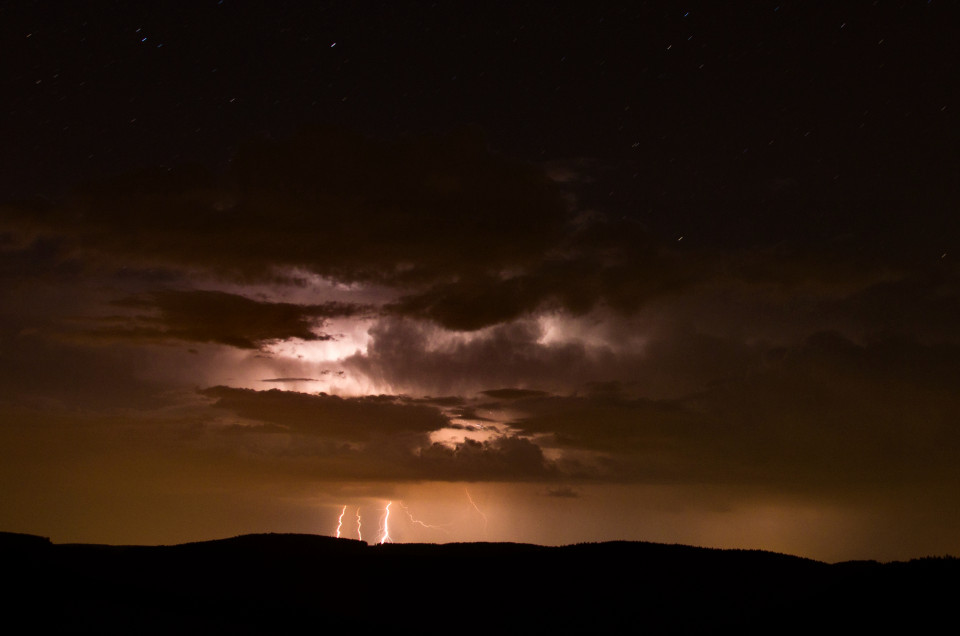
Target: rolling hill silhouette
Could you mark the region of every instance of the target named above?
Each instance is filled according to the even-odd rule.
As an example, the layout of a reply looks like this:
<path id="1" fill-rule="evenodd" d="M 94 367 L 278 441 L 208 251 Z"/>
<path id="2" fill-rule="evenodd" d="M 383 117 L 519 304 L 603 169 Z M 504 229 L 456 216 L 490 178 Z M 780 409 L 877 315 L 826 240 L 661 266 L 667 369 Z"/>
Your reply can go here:
<path id="1" fill-rule="evenodd" d="M 420 633 L 518 631 L 693 633 L 731 627 L 750 632 L 785 633 L 874 628 L 923 629 L 953 616 L 960 560 L 951 557 L 922 559 L 903 563 L 851 562 L 831 564 L 765 551 L 712 549 L 641 542 L 615 542 L 554 547 L 510 543 L 400 544 L 371 545 L 355 540 L 296 534 L 264 534 L 169 546 L 119 546 L 84 544 L 54 544 L 42 537 L 0 532 L 0 555 L 8 584 L 3 603 L 9 625 L 26 625 L 26 631 L 121 633 L 230 633 L 351 632 L 377 627 Z"/>

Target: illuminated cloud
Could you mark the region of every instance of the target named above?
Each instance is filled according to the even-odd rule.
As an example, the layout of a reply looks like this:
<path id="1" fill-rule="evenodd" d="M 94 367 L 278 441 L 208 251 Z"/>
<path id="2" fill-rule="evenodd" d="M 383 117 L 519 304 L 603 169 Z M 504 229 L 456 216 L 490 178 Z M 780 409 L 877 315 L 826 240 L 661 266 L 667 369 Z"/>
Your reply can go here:
<path id="1" fill-rule="evenodd" d="M 366 352 L 344 359 L 344 368 L 402 392 L 455 393 L 470 395 L 483 391 L 489 396 L 501 399 L 525 397 L 520 391 L 572 392 L 597 383 L 614 380 L 631 385 L 631 392 L 653 397 L 681 395 L 744 371 L 759 354 L 757 347 L 730 338 L 708 335 L 681 321 L 671 324 L 669 314 L 638 322 L 623 320 L 608 312 L 590 316 L 582 322 L 552 315 L 550 319 L 557 327 L 549 331 L 541 321 L 524 320 L 497 326 L 465 336 L 452 337 L 434 326 L 409 320 L 381 319 L 372 326 Z"/>

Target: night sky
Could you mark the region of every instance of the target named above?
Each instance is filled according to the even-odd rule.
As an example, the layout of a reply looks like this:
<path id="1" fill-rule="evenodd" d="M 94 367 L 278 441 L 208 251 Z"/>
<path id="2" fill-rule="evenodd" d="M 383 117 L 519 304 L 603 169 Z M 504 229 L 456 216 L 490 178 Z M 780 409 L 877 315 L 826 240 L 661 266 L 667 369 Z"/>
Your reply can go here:
<path id="1" fill-rule="evenodd" d="M 958 5 L 948 2 L 590 2 L 567 8 L 532 3 L 197 2 L 6 2 L 0 8 L 0 530 L 47 535 L 57 542 L 176 543 L 258 532 L 337 532 L 377 542 L 390 501 L 390 541 L 518 541 L 551 544 L 621 539 L 774 550 L 827 560 L 904 558 L 960 552 L 960 135 Z"/>

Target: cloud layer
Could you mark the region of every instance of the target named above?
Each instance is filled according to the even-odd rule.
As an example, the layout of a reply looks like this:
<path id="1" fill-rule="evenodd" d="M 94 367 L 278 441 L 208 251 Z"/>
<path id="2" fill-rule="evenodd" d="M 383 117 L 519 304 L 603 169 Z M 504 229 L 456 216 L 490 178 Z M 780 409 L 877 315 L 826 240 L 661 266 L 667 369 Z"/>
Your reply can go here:
<path id="1" fill-rule="evenodd" d="M 333 302 L 316 305 L 304 305 L 258 301 L 239 295 L 210 290 L 163 290 L 121 299 L 114 303 L 117 307 L 136 312 L 128 316 L 115 316 L 102 321 L 111 324 L 88 330 L 88 335 L 103 338 L 142 340 L 158 342 L 176 340 L 188 342 L 215 343 L 243 349 L 256 349 L 268 343 L 280 340 L 296 339 L 306 341 L 329 340 L 334 336 L 318 331 L 325 318 L 348 316 L 360 313 L 364 308 L 355 305 Z"/>
<path id="2" fill-rule="evenodd" d="M 860 214 L 837 213 L 844 227 L 809 227 L 797 205 L 774 197 L 769 213 L 789 212 L 783 224 L 761 219 L 737 202 L 692 203 L 683 210 L 690 232 L 678 237 L 655 233 L 634 214 L 617 215 L 584 207 L 574 194 L 591 181 L 584 161 L 555 181 L 544 168 L 493 153 L 475 131 L 387 140 L 316 129 L 290 139 L 247 143 L 223 176 L 186 168 L 123 176 L 86 186 L 59 202 L 6 208 L 0 245 L 0 342 L 3 412 L 26 421 L 48 421 L 83 453 L 101 454 L 123 467 L 111 445 L 150 454 L 162 465 L 213 466 L 240 484 L 263 479 L 296 489 L 331 483 L 540 483 L 542 496 L 557 504 L 580 504 L 591 487 L 725 489 L 734 496 L 826 502 L 877 501 L 888 507 L 934 491 L 942 502 L 956 503 L 954 468 L 960 457 L 956 316 L 960 313 L 960 274 L 950 257 L 914 236 L 902 252 L 889 247 L 903 227 L 869 229 Z"/>

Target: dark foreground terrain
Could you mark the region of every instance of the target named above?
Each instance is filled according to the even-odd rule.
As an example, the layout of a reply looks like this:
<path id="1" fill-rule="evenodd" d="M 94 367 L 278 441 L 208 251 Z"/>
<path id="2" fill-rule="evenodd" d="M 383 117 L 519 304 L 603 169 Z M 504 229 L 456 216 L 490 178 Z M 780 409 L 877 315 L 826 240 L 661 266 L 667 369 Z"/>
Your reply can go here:
<path id="1" fill-rule="evenodd" d="M 368 633 L 373 626 L 387 633 L 621 633 L 703 633 L 727 627 L 758 633 L 832 632 L 875 628 L 925 630 L 952 624 L 960 586 L 960 559 L 930 558 L 901 563 L 856 562 L 829 564 L 769 552 L 709 549 L 635 542 L 588 544 L 553 548 L 518 544 L 377 545 L 313 535 L 269 534 L 173 546 L 118 546 L 59 544 L 31 535 L 0 533 L 0 556 L 6 591 L 2 603 L 5 633 L 37 633 L 52 628 L 60 633 Z"/>

